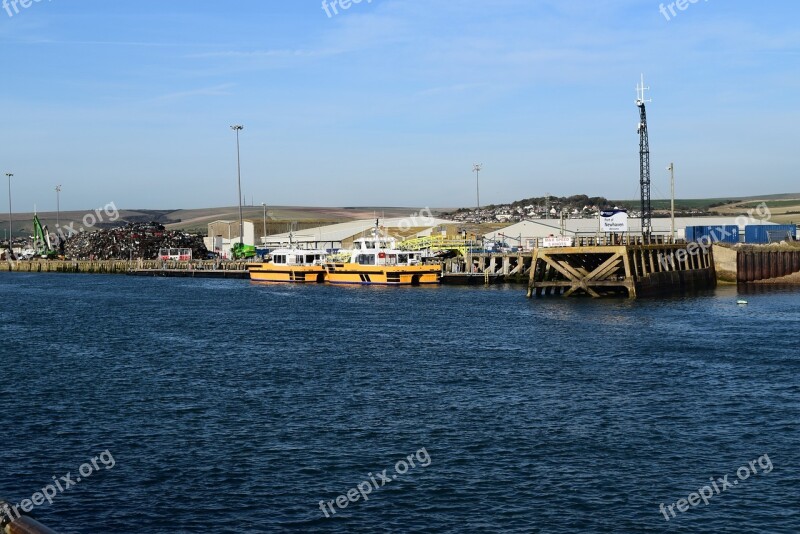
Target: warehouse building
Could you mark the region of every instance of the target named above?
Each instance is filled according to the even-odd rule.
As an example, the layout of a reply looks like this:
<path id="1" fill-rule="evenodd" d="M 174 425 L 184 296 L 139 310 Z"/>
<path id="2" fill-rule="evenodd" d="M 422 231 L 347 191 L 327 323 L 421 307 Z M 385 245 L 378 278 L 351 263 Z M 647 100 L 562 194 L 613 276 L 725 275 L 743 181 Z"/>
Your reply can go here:
<path id="1" fill-rule="evenodd" d="M 227 259 L 231 258 L 231 245 L 240 241 L 240 226 L 238 220 L 218 220 L 208 224 L 208 237 L 204 238 L 204 242 L 208 250 L 217 254 L 223 259 Z M 243 244 L 252 246 L 256 245 L 255 240 L 255 227 L 253 221 L 244 221 L 243 226 Z"/>
<path id="2" fill-rule="evenodd" d="M 520 247 L 524 250 L 531 250 L 537 241 L 547 237 L 562 235 L 561 221 L 557 219 L 534 219 L 522 221 L 484 236 L 487 242 L 505 243 L 510 247 Z M 686 239 L 686 227 L 701 226 L 716 226 L 735 225 L 740 227 L 740 235 L 744 236 L 745 227 L 737 217 L 675 217 L 676 239 Z M 598 218 L 591 219 L 564 219 L 563 235 L 569 237 L 588 237 L 600 234 Z M 652 218 L 653 233 L 663 235 L 669 235 L 671 228 L 671 218 Z M 631 217 L 628 221 L 628 233 L 634 235 L 641 233 L 641 219 Z M 748 224 L 774 225 L 767 221 L 750 220 Z"/>
<path id="3" fill-rule="evenodd" d="M 330 251 L 335 251 L 345 248 L 351 247 L 354 239 L 371 235 L 376 223 L 374 219 L 347 222 L 305 229 L 294 232 L 288 232 L 267 236 L 266 245 L 267 250 L 289 246 L 290 238 L 296 246 L 306 249 L 326 249 Z M 435 232 L 446 231 L 447 225 L 453 225 L 452 221 L 430 217 L 408 217 L 404 218 L 379 219 L 379 223 L 382 232 L 400 239 L 411 237 L 417 237 L 428 236 Z"/>

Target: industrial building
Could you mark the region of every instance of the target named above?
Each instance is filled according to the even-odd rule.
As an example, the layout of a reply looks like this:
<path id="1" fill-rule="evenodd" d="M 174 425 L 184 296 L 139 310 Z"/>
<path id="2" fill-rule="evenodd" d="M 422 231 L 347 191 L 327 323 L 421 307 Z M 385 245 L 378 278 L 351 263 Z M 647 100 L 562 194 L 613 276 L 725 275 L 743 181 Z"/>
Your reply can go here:
<path id="1" fill-rule="evenodd" d="M 359 220 L 300 230 L 296 232 L 288 232 L 267 236 L 266 241 L 266 249 L 272 249 L 287 246 L 291 239 L 297 247 L 311 249 L 326 249 L 332 251 L 350 247 L 354 239 L 368 235 L 375 227 L 376 222 L 373 218 L 366 220 Z M 405 218 L 379 219 L 380 229 L 395 237 L 403 238 L 428 236 L 435 232 L 447 231 L 447 227 L 454 224 L 452 221 L 430 217 L 405 217 Z"/>
<path id="2" fill-rule="evenodd" d="M 240 226 L 238 220 L 218 220 L 208 224 L 208 237 L 204 238 L 205 245 L 208 250 L 217 254 L 223 259 L 227 259 L 231 258 L 231 247 L 233 243 L 239 242 L 240 236 Z M 243 243 L 247 245 L 255 246 L 255 226 L 253 222 L 245 220 L 243 224 Z"/>
<path id="3" fill-rule="evenodd" d="M 269 250 L 289 246 L 291 240 L 296 247 L 308 249 L 325 249 L 333 252 L 352 247 L 353 240 L 370 234 L 375 227 L 375 219 L 365 219 L 308 228 L 302 228 L 295 231 L 256 237 L 256 221 L 244 220 L 244 244 L 263 247 Z M 513 224 L 484 236 L 484 243 L 501 243 L 505 246 L 529 250 L 544 238 L 563 235 L 569 237 L 593 236 L 600 233 L 598 218 L 588 219 L 532 219 Z M 460 223 L 432 217 L 379 219 L 381 231 L 398 238 L 398 240 L 435 235 L 458 237 L 461 233 Z M 229 258 L 231 245 L 239 241 L 239 223 L 235 220 L 220 220 L 209 223 L 209 237 L 205 238 L 206 247 L 224 258 Z M 745 227 L 737 217 L 676 217 L 675 222 L 675 239 L 686 239 L 686 229 L 692 227 L 737 225 L 741 235 L 745 236 Z M 652 226 L 654 234 L 669 235 L 671 228 L 671 218 L 653 218 Z M 641 234 L 641 219 L 629 218 L 627 234 Z M 779 227 L 767 221 L 750 220 L 747 225 L 760 224 Z"/>
<path id="4" fill-rule="evenodd" d="M 563 222 L 557 219 L 538 219 L 526 220 L 485 235 L 486 241 L 492 242 L 505 243 L 510 247 L 520 247 L 525 250 L 531 250 L 537 241 L 547 237 L 563 235 L 568 237 L 593 236 L 599 233 L 599 221 L 596 217 L 592 219 L 565 219 Z M 741 235 L 745 233 L 745 226 L 740 225 L 737 217 L 675 217 L 675 239 L 685 239 L 685 228 L 695 226 L 712 226 L 735 225 L 739 226 Z M 671 218 L 652 218 L 652 229 L 655 234 L 669 235 L 671 228 Z M 628 221 L 628 234 L 641 234 L 641 219 L 631 218 Z M 750 220 L 747 224 L 755 224 L 774 225 L 767 221 Z"/>

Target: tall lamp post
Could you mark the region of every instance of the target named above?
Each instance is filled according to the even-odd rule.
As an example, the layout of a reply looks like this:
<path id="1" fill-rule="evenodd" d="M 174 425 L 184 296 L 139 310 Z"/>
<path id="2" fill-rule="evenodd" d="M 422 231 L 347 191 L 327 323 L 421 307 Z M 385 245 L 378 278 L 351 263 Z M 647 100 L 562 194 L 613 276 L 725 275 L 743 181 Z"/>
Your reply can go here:
<path id="1" fill-rule="evenodd" d="M 11 179 L 15 174 L 8 172 L 4 174 L 8 177 L 8 187 L 9 209 L 9 250 L 13 250 L 12 239 L 13 241 L 12 216 L 12 211 L 11 188 Z"/>
<path id="2" fill-rule="evenodd" d="M 60 198 L 61 186 L 60 184 L 55 188 L 57 199 L 57 220 L 56 227 L 57 231 L 60 226 Z"/>
<path id="3" fill-rule="evenodd" d="M 267 230 L 267 207 L 266 203 L 262 203 L 263 209 L 263 244 L 265 248 L 266 246 Z"/>
<path id="4" fill-rule="evenodd" d="M 477 209 L 480 210 L 480 206 L 479 183 L 479 174 L 482 169 L 482 164 L 477 163 L 473 165 L 473 170 L 476 174 L 476 182 L 477 204 Z"/>
<path id="5" fill-rule="evenodd" d="M 674 163 L 670 163 L 667 169 L 671 174 L 671 242 L 674 242 L 675 238 L 675 209 L 674 168 Z"/>
<path id="6" fill-rule="evenodd" d="M 240 149 L 239 140 L 239 132 L 244 129 L 242 125 L 232 125 L 230 128 L 236 132 L 237 156 L 237 168 L 238 190 L 239 225 L 240 241 L 240 245 L 243 245 L 243 223 L 242 204 L 241 181 Z"/>

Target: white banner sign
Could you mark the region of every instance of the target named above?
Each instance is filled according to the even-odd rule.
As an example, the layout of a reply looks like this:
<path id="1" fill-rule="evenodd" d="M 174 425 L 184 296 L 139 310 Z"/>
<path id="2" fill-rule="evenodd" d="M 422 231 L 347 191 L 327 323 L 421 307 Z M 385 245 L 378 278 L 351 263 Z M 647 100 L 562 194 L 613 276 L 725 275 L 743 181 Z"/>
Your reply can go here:
<path id="1" fill-rule="evenodd" d="M 600 219 L 600 230 L 604 233 L 624 233 L 628 231 L 628 215 L 626 211 L 620 210 L 614 210 L 610 211 L 602 211 Z"/>
<path id="2" fill-rule="evenodd" d="M 564 247 L 573 247 L 573 237 L 548 237 L 543 239 L 543 248 Z"/>

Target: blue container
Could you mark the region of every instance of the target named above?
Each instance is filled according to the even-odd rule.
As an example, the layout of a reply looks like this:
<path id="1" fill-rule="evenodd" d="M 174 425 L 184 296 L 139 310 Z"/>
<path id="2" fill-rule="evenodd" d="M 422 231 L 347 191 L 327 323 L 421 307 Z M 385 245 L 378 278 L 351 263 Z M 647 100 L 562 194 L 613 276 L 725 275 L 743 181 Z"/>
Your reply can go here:
<path id="1" fill-rule="evenodd" d="M 699 241 L 714 243 L 721 242 L 734 244 L 740 242 L 740 234 L 738 225 L 716 225 L 714 226 L 692 226 L 686 227 L 685 236 L 687 242 L 701 242 Z"/>
<path id="2" fill-rule="evenodd" d="M 796 225 L 783 225 L 762 224 L 758 225 L 747 225 L 745 228 L 745 242 L 749 244 L 764 244 L 774 242 L 778 242 L 788 239 L 786 238 L 796 239 L 797 229 Z"/>

